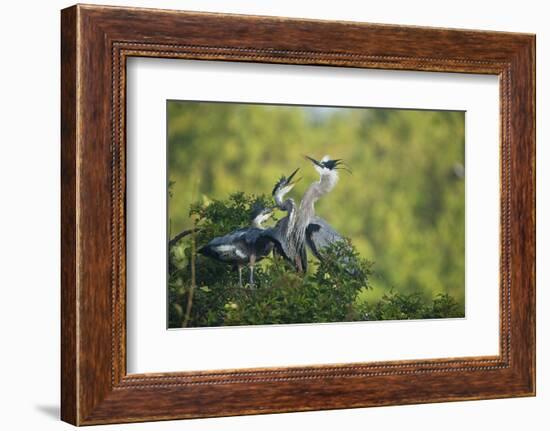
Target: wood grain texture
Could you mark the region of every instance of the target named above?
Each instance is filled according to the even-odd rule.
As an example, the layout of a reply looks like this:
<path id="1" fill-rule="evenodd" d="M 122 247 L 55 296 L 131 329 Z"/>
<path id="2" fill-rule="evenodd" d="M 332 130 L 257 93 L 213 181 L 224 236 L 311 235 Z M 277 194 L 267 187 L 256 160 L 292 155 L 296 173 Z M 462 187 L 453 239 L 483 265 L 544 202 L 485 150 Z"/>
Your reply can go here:
<path id="1" fill-rule="evenodd" d="M 534 84 L 535 40 L 533 35 L 230 15 L 78 5 L 62 11 L 62 420 L 79 425 L 104 423 L 358 407 L 533 395 L 535 390 L 535 200 Z M 277 368 L 126 375 L 125 339 L 126 275 L 125 246 L 126 58 L 137 56 L 229 61 L 494 74 L 500 76 L 501 132 L 501 211 L 500 354 L 495 357 L 444 358 L 428 360 Z"/>
<path id="2" fill-rule="evenodd" d="M 61 253 L 62 257 L 61 276 L 62 289 L 61 294 L 61 312 L 62 316 L 61 335 L 61 417 L 65 420 L 72 423 L 77 422 L 78 398 L 77 389 L 77 317 L 76 280 L 76 215 L 77 211 L 76 200 L 76 69 L 77 60 L 76 39 L 77 30 L 76 23 L 76 9 L 72 8 L 62 14 L 61 29 L 61 163 Z"/>

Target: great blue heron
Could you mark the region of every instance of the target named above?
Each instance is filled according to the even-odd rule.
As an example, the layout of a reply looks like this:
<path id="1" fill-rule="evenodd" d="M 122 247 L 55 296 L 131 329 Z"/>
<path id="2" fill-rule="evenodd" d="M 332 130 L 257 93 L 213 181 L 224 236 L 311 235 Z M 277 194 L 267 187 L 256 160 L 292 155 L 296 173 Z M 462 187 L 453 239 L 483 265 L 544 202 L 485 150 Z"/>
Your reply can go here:
<path id="1" fill-rule="evenodd" d="M 337 170 L 342 169 L 348 170 L 343 164 L 341 159 L 332 160 L 326 155 L 319 161 L 308 156 L 304 156 L 313 163 L 316 170 L 320 176 L 319 180 L 312 183 L 305 193 L 296 212 L 296 219 L 289 240 L 294 248 L 298 251 L 296 259 L 296 266 L 299 271 L 307 271 L 307 265 L 306 242 L 314 254 L 320 259 L 321 255 L 320 251 L 328 245 L 343 240 L 342 236 L 335 231 L 327 222 L 315 215 L 315 202 L 324 195 L 328 193 L 334 188 L 337 183 L 339 178 Z"/>
<path id="2" fill-rule="evenodd" d="M 236 230 L 226 235 L 212 239 L 209 243 L 199 249 L 198 252 L 204 255 L 225 263 L 236 265 L 238 269 L 239 277 L 239 286 L 242 287 L 242 269 L 244 265 L 249 265 L 249 272 L 250 286 L 254 286 L 254 265 L 270 253 L 273 247 L 271 239 L 264 235 L 265 229 L 262 225 L 272 214 L 274 208 L 255 207 L 252 212 L 252 222 L 250 227 L 242 228 Z"/>

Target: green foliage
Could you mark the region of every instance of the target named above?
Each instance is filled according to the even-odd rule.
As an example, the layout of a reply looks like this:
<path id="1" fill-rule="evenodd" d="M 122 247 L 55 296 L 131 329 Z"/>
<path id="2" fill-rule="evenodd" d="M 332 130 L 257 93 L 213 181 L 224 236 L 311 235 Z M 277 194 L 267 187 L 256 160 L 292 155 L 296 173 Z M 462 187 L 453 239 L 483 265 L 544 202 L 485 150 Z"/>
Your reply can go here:
<path id="1" fill-rule="evenodd" d="M 420 293 L 402 294 L 391 291 L 383 295 L 381 300 L 373 303 L 364 303 L 362 307 L 362 314 L 365 320 L 371 320 L 375 321 L 382 320 L 425 319 L 434 318 L 452 318 L 465 317 L 459 305 L 452 297 L 447 294 L 438 294 L 431 302 L 426 302 Z"/>
<path id="2" fill-rule="evenodd" d="M 237 271 L 229 265 L 201 255 L 192 256 L 193 252 L 213 238 L 250 224 L 248 214 L 256 203 L 266 205 L 271 202 L 267 197 L 235 193 L 226 200 L 216 200 L 192 203 L 190 211 L 196 230 L 191 230 L 170 248 L 169 301 L 169 327 L 181 327 L 184 321 L 191 327 L 350 321 L 378 319 L 392 319 L 428 317 L 449 317 L 456 312 L 456 303 L 448 296 L 437 297 L 430 309 L 421 303 L 419 298 L 399 298 L 395 295 L 386 297 L 372 307 L 359 299 L 370 290 L 370 279 L 373 264 L 360 257 L 350 240 L 345 240 L 323 249 L 323 261 L 311 260 L 309 273 L 300 274 L 284 259 L 277 257 L 267 257 L 255 267 L 255 286 L 239 287 Z M 185 317 L 190 293 L 193 292 L 189 318 Z M 192 274 L 193 261 L 195 273 L 194 284 Z"/>
<path id="3" fill-rule="evenodd" d="M 344 242 L 324 251 L 326 260 L 314 263 L 314 270 L 306 274 L 299 274 L 284 260 L 275 258 L 267 263 L 262 270 L 257 287 L 248 291 L 229 307 L 224 325 L 280 324 L 291 323 L 334 322 L 357 320 L 358 316 L 355 307 L 355 301 L 360 290 L 369 289 L 368 278 L 370 271 L 370 263 L 360 259 L 349 242 Z"/>
<path id="4" fill-rule="evenodd" d="M 189 216 L 197 218 L 201 233 L 198 238 L 199 243 L 206 242 L 216 236 L 224 235 L 238 228 L 250 225 L 252 208 L 257 205 L 262 207 L 273 206 L 272 200 L 264 195 L 248 195 L 242 192 L 231 193 L 227 200 L 223 200 L 215 199 L 211 201 L 207 200 L 190 204 Z"/>

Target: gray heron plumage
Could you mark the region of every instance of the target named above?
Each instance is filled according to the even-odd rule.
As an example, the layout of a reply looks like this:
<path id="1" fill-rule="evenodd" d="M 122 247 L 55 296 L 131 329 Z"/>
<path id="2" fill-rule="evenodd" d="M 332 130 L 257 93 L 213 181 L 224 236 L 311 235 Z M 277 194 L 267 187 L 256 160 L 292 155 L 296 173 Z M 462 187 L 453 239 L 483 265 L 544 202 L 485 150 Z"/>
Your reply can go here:
<path id="1" fill-rule="evenodd" d="M 254 286 L 254 267 L 256 263 L 268 255 L 271 251 L 273 247 L 273 243 L 271 239 L 265 235 L 266 229 L 262 225 L 272 214 L 274 208 L 261 208 L 255 207 L 252 212 L 252 223 L 250 227 L 241 228 L 234 231 L 223 236 L 214 238 L 204 246 L 199 249 L 198 253 L 222 262 L 237 266 L 239 274 L 239 284 L 242 288 L 242 267 L 248 264 L 249 268 L 250 286 Z"/>
<path id="2" fill-rule="evenodd" d="M 333 244 L 345 240 L 330 224 L 320 217 L 314 216 L 306 229 L 306 241 L 307 245 L 314 255 L 320 260 L 322 260 L 322 253 L 323 249 Z"/>
<path id="3" fill-rule="evenodd" d="M 341 159 L 330 159 L 329 156 L 324 156 L 320 162 L 309 156 L 304 156 L 312 162 L 316 170 L 319 174 L 319 180 L 312 183 L 305 193 L 296 212 L 296 219 L 293 231 L 290 240 L 298 251 L 299 258 L 296 262 L 297 269 L 305 272 L 307 269 L 307 261 L 306 244 L 318 259 L 322 259 L 321 250 L 329 245 L 342 240 L 344 238 L 323 219 L 315 215 L 315 203 L 323 196 L 331 192 L 337 184 L 339 177 L 337 170 L 342 169 L 348 170 Z"/>
<path id="4" fill-rule="evenodd" d="M 280 210 L 284 211 L 288 214 L 279 220 L 275 226 L 266 230 L 266 235 L 272 239 L 275 245 L 275 250 L 281 255 L 289 261 L 294 262 L 296 252 L 289 241 L 289 236 L 293 229 L 296 216 L 296 202 L 291 198 L 285 198 L 286 194 L 290 192 L 300 178 L 293 180 L 299 169 L 297 169 L 287 177 L 282 176 L 273 188 L 272 195 L 276 205 Z"/>

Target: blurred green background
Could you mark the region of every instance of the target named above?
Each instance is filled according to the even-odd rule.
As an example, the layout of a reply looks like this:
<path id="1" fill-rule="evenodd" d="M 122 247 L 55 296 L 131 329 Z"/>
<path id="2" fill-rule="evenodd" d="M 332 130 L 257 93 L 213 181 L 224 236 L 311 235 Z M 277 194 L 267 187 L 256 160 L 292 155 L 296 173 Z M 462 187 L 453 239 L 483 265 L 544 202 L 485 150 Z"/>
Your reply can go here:
<path id="1" fill-rule="evenodd" d="M 373 262 L 372 291 L 365 292 L 369 300 L 375 300 L 391 290 L 404 293 L 421 292 L 426 299 L 443 292 L 452 295 L 464 310 L 465 272 L 465 207 L 464 152 L 465 112 L 391 109 L 313 107 L 201 102 L 167 101 L 168 139 L 168 175 L 171 196 L 168 207 L 170 237 L 193 226 L 189 213 L 191 201 L 227 198 L 229 194 L 238 191 L 256 194 L 269 194 L 280 176 L 289 174 L 299 166 L 302 178 L 290 195 L 298 202 L 306 188 L 319 177 L 310 163 L 303 158 L 306 154 L 319 159 L 324 155 L 344 159 L 353 171 L 352 175 L 340 170 L 340 181 L 334 190 L 318 202 L 315 210 L 343 235 L 350 238 L 362 256 Z"/>

